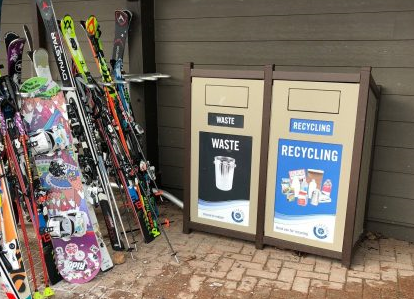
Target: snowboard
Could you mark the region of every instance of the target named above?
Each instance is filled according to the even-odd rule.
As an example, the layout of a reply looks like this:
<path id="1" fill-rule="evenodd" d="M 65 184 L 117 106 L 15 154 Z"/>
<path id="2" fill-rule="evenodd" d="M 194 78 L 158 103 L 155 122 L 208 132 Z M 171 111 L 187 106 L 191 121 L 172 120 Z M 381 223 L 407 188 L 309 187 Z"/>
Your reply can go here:
<path id="1" fill-rule="evenodd" d="M 0 254 L 0 278 L 3 291 L 6 293 L 8 299 L 32 299 L 28 278 L 24 266 L 20 249 L 20 245 L 16 228 L 16 222 L 13 215 L 12 204 L 8 187 L 8 183 L 6 179 L 2 162 L 0 162 L 0 225 L 1 229 Z"/>
<path id="2" fill-rule="evenodd" d="M 48 210 L 49 222 L 52 218 L 54 224 L 59 221 L 76 215 L 76 221 L 67 226 L 64 221 L 59 225 L 45 228 L 52 237 L 62 230 L 72 229 L 72 235 L 63 235 L 52 239 L 58 271 L 66 281 L 73 283 L 85 283 L 93 279 L 98 273 L 100 269 L 101 255 L 99 247 L 89 216 L 87 204 L 84 195 L 81 174 L 75 158 L 73 147 L 73 138 L 71 134 L 66 107 L 66 100 L 63 93 L 55 82 L 41 77 L 34 77 L 24 82 L 21 87 L 21 92 L 31 95 L 23 100 L 21 110 L 32 145 L 31 150 L 34 157 L 36 169 L 43 189 L 47 191 L 45 204 Z M 36 146 L 43 140 L 34 141 L 33 137 L 40 132 L 48 132 L 48 144 L 54 144 L 47 152 L 36 151 Z"/>

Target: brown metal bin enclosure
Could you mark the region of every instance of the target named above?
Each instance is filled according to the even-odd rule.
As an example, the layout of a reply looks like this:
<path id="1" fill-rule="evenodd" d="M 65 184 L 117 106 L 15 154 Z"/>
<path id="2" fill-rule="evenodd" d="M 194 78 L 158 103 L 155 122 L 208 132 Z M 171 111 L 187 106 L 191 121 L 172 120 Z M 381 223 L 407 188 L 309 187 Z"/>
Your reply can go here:
<path id="1" fill-rule="evenodd" d="M 260 172 L 260 154 L 262 127 L 263 99 L 264 82 L 263 71 L 215 71 L 191 69 L 188 65 L 186 75 L 187 83 L 185 88 L 186 96 L 186 162 L 184 216 L 184 232 L 194 229 L 206 231 L 249 240 L 255 240 L 257 219 L 258 187 Z"/>
<path id="2" fill-rule="evenodd" d="M 363 232 L 366 202 L 369 185 L 370 169 L 379 95 L 379 90 L 371 77 L 370 68 L 363 68 L 359 74 L 284 73 L 273 71 L 272 96 L 270 116 L 270 128 L 268 144 L 264 140 L 262 146 L 267 148 L 268 167 L 265 175 L 266 187 L 265 203 L 260 202 L 258 206 L 265 209 L 264 232 L 258 231 L 258 245 L 262 244 L 260 234 L 264 234 L 263 243 L 342 259 L 344 264 L 349 265 L 352 251 Z"/>

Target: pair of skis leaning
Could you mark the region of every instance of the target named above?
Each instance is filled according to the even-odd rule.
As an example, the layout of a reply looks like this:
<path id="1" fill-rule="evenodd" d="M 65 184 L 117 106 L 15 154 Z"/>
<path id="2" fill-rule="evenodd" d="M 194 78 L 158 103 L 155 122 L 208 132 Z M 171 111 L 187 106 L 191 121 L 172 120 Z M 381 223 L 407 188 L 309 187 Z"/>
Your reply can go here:
<path id="1" fill-rule="evenodd" d="M 120 99 L 112 83 L 112 79 L 104 58 L 101 44 L 99 38 L 101 34 L 95 17 L 88 18 L 85 28 L 93 50 L 96 55 L 104 82 L 104 94 L 100 93 L 100 89 L 89 74 L 75 35 L 73 21 L 65 16 L 61 23 L 64 36 L 81 77 L 78 81 L 71 76 L 57 27 L 50 1 L 38 1 L 38 5 L 45 23 L 50 41 L 53 45 L 55 57 L 59 64 L 59 70 L 65 90 L 70 90 L 65 93 L 70 102 L 78 102 L 77 110 L 81 115 L 81 122 L 84 130 L 92 131 L 92 122 L 96 126 L 106 144 L 114 171 L 119 182 L 122 186 L 126 200 L 133 213 L 135 218 L 140 226 L 141 232 L 146 242 L 150 242 L 164 230 L 158 223 L 157 213 L 151 190 L 148 183 L 148 172 L 140 170 L 132 161 L 128 144 L 118 117 L 119 114 L 133 135 L 132 140 L 139 141 L 137 135 L 137 126 L 134 127 L 120 104 Z M 99 152 L 96 148 L 95 141 L 89 138 L 88 145 L 95 154 L 98 167 L 103 164 L 99 157 Z M 83 98 L 92 106 L 83 105 L 91 111 L 84 111 L 80 104 Z M 81 85 L 80 91 L 85 90 L 84 94 L 89 96 L 85 98 L 80 96 L 75 87 Z M 105 173 L 102 168 L 98 168 L 98 173 Z M 171 250 L 175 255 L 167 236 L 166 237 Z M 108 181 L 103 177 L 100 181 Z"/>

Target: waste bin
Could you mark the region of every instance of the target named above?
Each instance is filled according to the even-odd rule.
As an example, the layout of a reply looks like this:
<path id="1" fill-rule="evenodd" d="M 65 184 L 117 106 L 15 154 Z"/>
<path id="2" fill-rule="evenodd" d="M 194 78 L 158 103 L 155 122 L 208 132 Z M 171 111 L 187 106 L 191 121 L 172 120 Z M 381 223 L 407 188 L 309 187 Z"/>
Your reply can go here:
<path id="1" fill-rule="evenodd" d="M 262 145 L 267 153 L 267 169 L 261 178 L 266 181 L 266 196 L 259 196 L 259 216 L 258 221 L 257 245 L 268 244 L 340 259 L 349 267 L 353 250 L 363 234 L 365 209 L 369 188 L 370 169 L 379 95 L 379 90 L 372 77 L 370 68 L 363 68 L 360 72 L 355 74 L 272 72 L 272 94 L 270 115 L 264 116 L 270 119 L 268 140 L 262 140 Z"/>
<path id="2" fill-rule="evenodd" d="M 184 217 L 184 232 L 188 233 L 193 229 L 254 241 L 256 237 L 257 210 L 258 200 L 260 167 L 259 163 L 262 132 L 262 125 L 264 78 L 264 71 L 225 71 L 197 69 L 188 64 L 185 68 L 185 140 Z"/>

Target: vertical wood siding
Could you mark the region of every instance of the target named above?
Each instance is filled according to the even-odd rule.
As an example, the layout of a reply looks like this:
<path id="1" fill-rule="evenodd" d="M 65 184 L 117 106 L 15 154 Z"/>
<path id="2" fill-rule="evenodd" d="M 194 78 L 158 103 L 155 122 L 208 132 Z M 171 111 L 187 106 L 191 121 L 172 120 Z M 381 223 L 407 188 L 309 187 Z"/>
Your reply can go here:
<path id="1" fill-rule="evenodd" d="M 347 1 L 325 0 L 312 1 L 298 0 L 287 1 L 277 0 L 174 0 L 168 1 L 156 0 L 155 17 L 156 62 L 158 71 L 171 74 L 172 78 L 159 82 L 158 95 L 160 163 L 163 174 L 163 184 L 180 194 L 183 182 L 180 176 L 183 170 L 183 101 L 182 81 L 183 63 L 191 61 L 202 68 L 259 69 L 265 64 L 274 63 L 279 70 L 355 72 L 362 66 L 372 66 L 374 78 L 382 87 L 382 94 L 377 135 L 375 141 L 375 158 L 372 185 L 369 198 L 368 228 L 393 237 L 414 241 L 414 42 L 414 1 L 406 0 L 351 0 Z"/>

